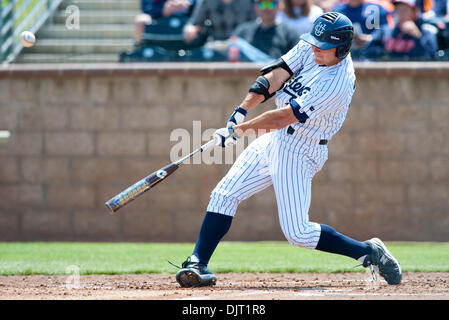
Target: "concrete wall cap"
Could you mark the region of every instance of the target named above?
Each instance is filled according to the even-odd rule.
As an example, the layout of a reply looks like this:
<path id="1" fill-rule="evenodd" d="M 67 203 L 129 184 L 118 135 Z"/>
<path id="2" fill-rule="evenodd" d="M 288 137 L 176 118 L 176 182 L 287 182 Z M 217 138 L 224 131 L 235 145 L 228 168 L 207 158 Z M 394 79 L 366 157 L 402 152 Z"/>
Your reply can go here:
<path id="1" fill-rule="evenodd" d="M 193 76 L 240 76 L 257 75 L 259 69 L 264 65 L 253 63 L 129 63 L 125 64 L 115 63 L 109 64 L 34 64 L 12 65 L 0 67 L 0 78 L 17 77 L 32 77 L 59 76 L 63 77 L 96 76 L 180 76 L 186 75 Z M 445 77 L 449 76 L 449 63 L 445 62 L 354 62 L 354 64 L 357 76 L 411 76 L 418 75 L 422 77 Z"/>

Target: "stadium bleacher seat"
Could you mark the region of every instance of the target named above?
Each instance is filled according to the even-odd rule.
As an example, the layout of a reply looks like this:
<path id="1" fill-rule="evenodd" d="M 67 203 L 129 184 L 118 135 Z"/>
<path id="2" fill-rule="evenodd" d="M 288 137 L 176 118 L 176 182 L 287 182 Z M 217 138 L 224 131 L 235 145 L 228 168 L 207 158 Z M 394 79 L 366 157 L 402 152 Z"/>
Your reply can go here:
<path id="1" fill-rule="evenodd" d="M 174 16 L 174 17 L 159 19 L 146 26 L 145 31 L 142 37 L 142 44 L 145 46 L 157 46 L 171 50 L 191 49 L 201 47 L 206 42 L 207 34 L 201 34 L 196 40 L 191 43 L 185 43 L 183 35 L 183 28 L 188 18 L 186 17 L 178 17 Z"/>
<path id="2" fill-rule="evenodd" d="M 183 35 L 183 28 L 188 18 L 186 17 L 171 17 L 157 20 L 146 26 L 145 31 L 142 37 L 142 45 L 132 52 L 121 52 L 119 62 L 137 62 L 141 61 L 154 62 L 164 62 L 164 61 L 180 62 L 197 61 L 195 62 L 208 61 L 227 61 L 227 56 L 220 52 L 206 47 L 204 45 L 207 39 L 207 34 L 202 34 L 194 41 L 190 43 L 185 43 Z"/>

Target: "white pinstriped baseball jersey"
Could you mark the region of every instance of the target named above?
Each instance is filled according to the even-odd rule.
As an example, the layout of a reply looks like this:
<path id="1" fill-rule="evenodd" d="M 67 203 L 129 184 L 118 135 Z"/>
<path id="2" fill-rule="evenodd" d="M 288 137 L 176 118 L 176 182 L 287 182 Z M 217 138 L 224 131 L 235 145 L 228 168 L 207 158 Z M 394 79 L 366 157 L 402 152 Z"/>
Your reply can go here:
<path id="1" fill-rule="evenodd" d="M 298 122 L 286 127 L 259 137 L 242 152 L 228 172 L 212 191 L 207 211 L 234 216 L 240 202 L 273 184 L 277 202 L 279 221 L 283 232 L 289 243 L 314 250 L 320 238 L 321 230 L 320 224 L 309 221 L 308 213 L 311 201 L 311 182 L 313 177 L 322 167 L 327 159 L 327 145 L 318 143 L 322 139 L 329 140 L 341 128 L 355 89 L 355 75 L 350 55 L 334 66 L 320 66 L 316 64 L 314 54 L 309 44 L 302 40 L 282 58 L 295 74 L 276 94 L 276 108 L 286 107 L 293 98 L 299 104 L 301 112 L 305 112 L 309 118 L 302 123 Z M 257 212 L 253 220 L 257 223 Z"/>
<path id="2" fill-rule="evenodd" d="M 317 65 L 314 60 L 314 56 L 311 45 L 301 40 L 298 44 L 282 57 L 282 58 L 294 73 L 294 77 L 280 90 L 276 93 L 276 105 L 278 109 L 287 106 L 292 99 L 295 99 L 301 107 L 301 111 L 305 112 L 309 118 L 305 123 L 296 123 L 291 126 L 295 129 L 295 136 L 301 136 L 309 138 L 324 139 L 330 140 L 333 135 L 340 129 L 343 123 L 355 89 L 355 75 L 351 56 L 349 55 L 339 63 L 330 67 Z"/>

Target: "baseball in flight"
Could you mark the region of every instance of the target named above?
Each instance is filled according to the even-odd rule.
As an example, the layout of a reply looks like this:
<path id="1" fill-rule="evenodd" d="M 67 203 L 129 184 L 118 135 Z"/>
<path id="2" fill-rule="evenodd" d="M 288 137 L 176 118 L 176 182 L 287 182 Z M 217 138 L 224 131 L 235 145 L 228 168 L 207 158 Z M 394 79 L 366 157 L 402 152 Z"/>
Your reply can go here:
<path id="1" fill-rule="evenodd" d="M 20 40 L 23 47 L 32 47 L 35 43 L 36 39 L 34 34 L 32 32 L 28 31 L 25 31 L 21 33 Z"/>

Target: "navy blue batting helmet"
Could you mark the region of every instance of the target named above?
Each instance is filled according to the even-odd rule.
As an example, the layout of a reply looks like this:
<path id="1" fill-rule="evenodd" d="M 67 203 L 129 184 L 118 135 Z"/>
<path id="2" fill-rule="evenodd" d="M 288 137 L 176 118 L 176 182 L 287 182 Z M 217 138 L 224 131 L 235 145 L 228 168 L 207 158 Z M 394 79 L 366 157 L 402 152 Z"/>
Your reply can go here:
<path id="1" fill-rule="evenodd" d="M 323 14 L 316 19 L 310 32 L 302 35 L 301 39 L 323 50 L 329 50 L 327 49 L 337 48 L 336 53 L 336 57 L 343 60 L 349 52 L 352 45 L 354 30 L 351 20 L 343 14 L 336 12 L 329 12 Z"/>

